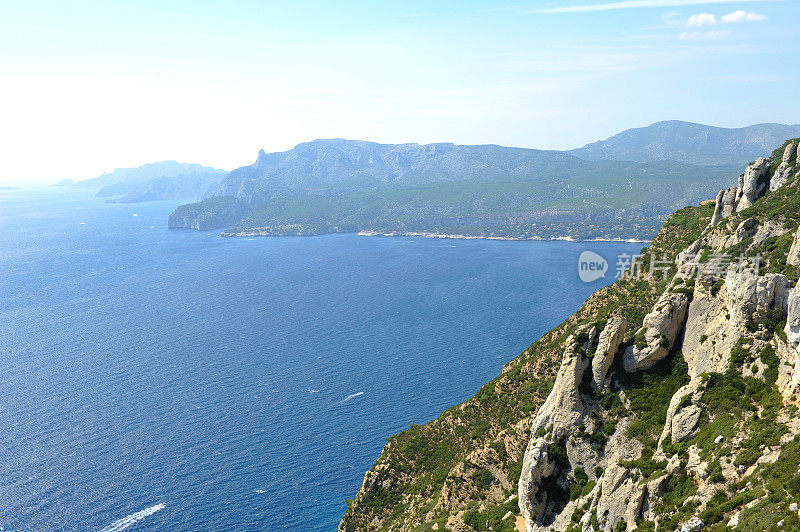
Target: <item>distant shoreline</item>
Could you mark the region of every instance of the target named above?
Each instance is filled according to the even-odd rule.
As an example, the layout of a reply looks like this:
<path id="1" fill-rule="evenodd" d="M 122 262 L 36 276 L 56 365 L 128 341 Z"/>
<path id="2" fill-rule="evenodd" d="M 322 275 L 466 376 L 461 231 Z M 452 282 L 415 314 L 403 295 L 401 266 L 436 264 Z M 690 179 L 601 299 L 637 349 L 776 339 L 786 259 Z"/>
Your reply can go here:
<path id="1" fill-rule="evenodd" d="M 387 232 L 362 230 L 357 232 L 328 232 L 301 234 L 271 233 L 255 230 L 248 231 L 244 230 L 236 232 L 223 232 L 218 235 L 226 238 L 249 237 L 274 237 L 297 236 L 321 236 L 327 234 L 353 234 L 357 236 L 380 237 L 408 237 L 459 240 L 486 240 L 509 241 L 560 241 L 581 243 L 602 242 L 645 243 L 650 241 L 632 238 L 611 238 L 599 237 L 591 239 L 581 239 L 568 236 L 547 237 L 531 236 L 522 237 L 504 236 L 481 236 L 465 234 L 456 234 L 416 231 L 391 231 Z"/>
<path id="2" fill-rule="evenodd" d="M 490 236 L 482 236 L 458 234 L 435 233 L 429 232 L 397 231 L 385 233 L 374 231 L 359 231 L 356 236 L 400 237 L 419 237 L 439 239 L 478 240 L 527 241 L 556 241 L 579 242 L 615 242 L 638 243 L 648 243 L 648 240 L 616 238 L 607 238 L 599 237 L 592 239 L 578 239 L 568 236 L 562 236 L 546 238 L 534 236 L 530 237 L 512 237 Z"/>

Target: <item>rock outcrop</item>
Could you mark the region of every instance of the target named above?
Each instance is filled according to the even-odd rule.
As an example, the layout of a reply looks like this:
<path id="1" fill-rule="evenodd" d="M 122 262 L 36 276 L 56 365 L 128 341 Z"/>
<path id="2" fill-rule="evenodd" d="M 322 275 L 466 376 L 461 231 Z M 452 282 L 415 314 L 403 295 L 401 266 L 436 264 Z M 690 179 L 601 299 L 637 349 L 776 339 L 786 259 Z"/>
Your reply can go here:
<path id="1" fill-rule="evenodd" d="M 623 365 L 626 371 L 636 371 L 646 369 L 652 366 L 667 355 L 682 328 L 686 315 L 689 300 L 687 294 L 674 292 L 667 290 L 661 297 L 652 310 L 644 319 L 642 328 L 637 332 L 634 338 L 635 343 L 627 348 L 623 354 Z"/>
<path id="2" fill-rule="evenodd" d="M 607 324 L 599 336 L 598 343 L 595 353 L 592 359 L 592 368 L 594 384 L 598 388 L 602 387 L 620 345 L 623 341 L 626 333 L 627 321 L 624 317 L 614 316 Z"/>
<path id="3" fill-rule="evenodd" d="M 751 206 L 770 187 L 770 180 L 769 173 L 771 160 L 761 157 L 748 166 L 745 171 L 739 178 L 738 185 L 729 189 L 720 191 L 716 199 L 715 210 L 709 225 L 714 226 L 734 212 L 739 212 Z"/>
<path id="4" fill-rule="evenodd" d="M 787 322 L 785 326 L 785 333 L 787 337 L 789 345 L 796 350 L 800 348 L 800 286 L 797 286 L 788 293 L 787 302 Z"/>
<path id="5" fill-rule="evenodd" d="M 531 426 L 534 433 L 543 430 L 550 432 L 553 440 L 559 440 L 580 420 L 583 414 L 583 403 L 579 389 L 584 374 L 590 363 L 587 353 L 596 338 L 596 329 L 592 328 L 585 338 L 572 337 L 568 339 L 567 344 L 553 389 L 544 404 L 539 410 Z"/>
<path id="6" fill-rule="evenodd" d="M 795 234 L 792 244 L 787 256 L 787 264 L 794 266 L 800 266 L 800 227 Z"/>
<path id="7" fill-rule="evenodd" d="M 795 167 L 797 160 L 797 153 L 800 148 L 800 144 L 793 141 L 790 141 L 785 147 L 781 162 L 770 181 L 769 189 L 772 191 L 776 190 L 785 184 L 788 180 L 795 172 Z"/>

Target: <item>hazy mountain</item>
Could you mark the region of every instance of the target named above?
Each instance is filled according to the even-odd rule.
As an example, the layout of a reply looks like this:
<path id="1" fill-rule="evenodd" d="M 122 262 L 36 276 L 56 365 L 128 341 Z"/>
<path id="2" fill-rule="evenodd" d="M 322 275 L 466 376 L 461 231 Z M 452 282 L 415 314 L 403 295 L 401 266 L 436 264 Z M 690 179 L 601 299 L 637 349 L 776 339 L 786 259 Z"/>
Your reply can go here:
<path id="1" fill-rule="evenodd" d="M 800 135 L 800 124 L 790 125 L 765 123 L 739 128 L 724 128 L 673 120 L 660 122 L 645 127 L 626 130 L 609 138 L 568 152 L 583 159 L 595 161 L 599 160 L 634 161 L 642 162 L 671 160 L 701 165 L 714 165 L 749 162 L 779 144 L 785 139 Z"/>
<path id="2" fill-rule="evenodd" d="M 107 201 L 115 203 L 131 203 L 169 199 L 201 199 L 214 192 L 227 172 L 220 170 L 210 170 L 192 173 L 161 177 L 141 182 L 133 183 L 131 187 L 125 182 L 102 189 L 98 192 L 98 196 L 111 195 L 110 191 L 127 189 L 127 194 Z"/>
<path id="3" fill-rule="evenodd" d="M 129 202 L 150 201 L 160 199 L 187 199 L 204 197 L 212 192 L 219 184 L 227 172 L 197 164 L 181 163 L 172 160 L 146 164 L 133 168 L 120 168 L 93 178 L 77 181 L 67 179 L 55 184 L 59 186 L 75 186 L 97 188 L 99 197 L 120 197 L 109 201 L 120 202 Z"/>

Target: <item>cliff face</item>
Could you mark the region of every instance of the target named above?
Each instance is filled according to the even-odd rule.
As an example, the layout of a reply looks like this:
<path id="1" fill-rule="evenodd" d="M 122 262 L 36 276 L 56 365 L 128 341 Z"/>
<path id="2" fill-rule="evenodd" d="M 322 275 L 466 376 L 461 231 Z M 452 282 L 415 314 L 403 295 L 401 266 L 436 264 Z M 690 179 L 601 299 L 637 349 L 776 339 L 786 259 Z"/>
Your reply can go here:
<path id="1" fill-rule="evenodd" d="M 716 202 L 683 209 L 670 218 L 627 277 L 593 295 L 578 312 L 507 365 L 499 377 L 482 388 L 474 398 L 443 413 L 438 420 L 392 437 L 345 514 L 339 530 L 580 530 L 678 530 L 720 529 L 764 530 L 800 526 L 800 421 L 797 417 L 800 381 L 800 269 L 800 181 L 796 142 L 788 141 L 771 155 L 750 165 L 733 188 L 719 193 Z"/>
<path id="2" fill-rule="evenodd" d="M 213 197 L 198 203 L 183 205 L 179 206 L 169 217 L 168 224 L 169 229 L 185 229 L 208 230 L 215 229 L 221 226 L 230 225 L 243 216 L 248 208 L 247 204 L 233 197 Z"/>

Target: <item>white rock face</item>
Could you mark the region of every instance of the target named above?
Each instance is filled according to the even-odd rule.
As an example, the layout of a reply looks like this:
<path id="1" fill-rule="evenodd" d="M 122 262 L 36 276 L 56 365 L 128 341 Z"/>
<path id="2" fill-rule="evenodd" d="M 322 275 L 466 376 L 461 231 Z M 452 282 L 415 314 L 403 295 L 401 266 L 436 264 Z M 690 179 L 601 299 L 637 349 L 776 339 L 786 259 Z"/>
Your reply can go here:
<path id="1" fill-rule="evenodd" d="M 716 225 L 727 216 L 723 216 L 723 211 L 725 203 L 724 200 L 725 195 L 730 189 L 726 190 L 721 190 L 715 199 L 715 209 L 710 222 L 710 228 Z"/>
<path id="2" fill-rule="evenodd" d="M 672 442 L 680 442 L 685 440 L 692 436 L 701 416 L 702 409 L 695 405 L 690 405 L 677 412 L 672 420 L 671 435 Z"/>
<path id="3" fill-rule="evenodd" d="M 694 402 L 701 396 L 699 379 L 694 379 L 690 383 L 683 386 L 676 391 L 672 397 L 667 412 L 667 418 L 658 442 L 655 454 L 653 459 L 662 460 L 667 459 L 662 448 L 662 443 L 668 438 L 674 438 L 673 433 L 680 434 L 687 429 L 675 429 L 674 424 L 679 412 L 678 408 L 685 397 L 690 396 Z M 669 459 L 670 463 L 668 464 L 667 471 L 672 473 L 679 465 L 679 461 L 677 455 Z M 691 421 L 691 418 L 683 421 L 684 426 Z M 691 431 L 696 426 L 697 422 L 696 423 L 687 430 Z"/>
<path id="4" fill-rule="evenodd" d="M 776 170 L 770 182 L 769 188 L 772 191 L 776 190 L 785 184 L 794 173 L 794 164 L 791 164 L 791 159 L 795 157 L 798 146 L 794 142 L 790 142 L 786 147 L 783 154 L 781 163 Z"/>
<path id="5" fill-rule="evenodd" d="M 787 264 L 791 265 L 800 266 L 800 228 L 799 228 L 795 235 L 792 245 L 787 256 Z"/>
<path id="6" fill-rule="evenodd" d="M 668 475 L 664 475 L 648 482 L 646 486 L 645 495 L 642 506 L 642 516 L 647 520 L 651 520 L 655 517 L 653 510 L 660 501 L 670 476 Z"/>
<path id="7" fill-rule="evenodd" d="M 725 286 L 727 294 L 726 305 L 732 316 L 744 322 L 752 318 L 753 314 L 765 312 L 772 308 L 786 309 L 788 296 L 789 284 L 788 280 L 783 274 L 767 274 L 759 277 L 754 270 L 748 269 L 737 270 L 733 265 L 728 271 L 725 282 Z"/>
<path id="8" fill-rule="evenodd" d="M 553 388 L 547 399 L 537 413 L 531 428 L 532 433 L 536 434 L 541 429 L 548 430 L 552 434 L 551 441 L 557 441 L 563 437 L 573 428 L 578 426 L 584 410 L 578 387 L 582 381 L 583 375 L 590 363 L 590 359 L 582 353 L 592 342 L 597 333 L 592 329 L 588 339 L 583 345 L 579 345 L 573 336 L 569 338 Z"/>
<path id="9" fill-rule="evenodd" d="M 800 284 L 791 290 L 788 295 L 787 308 L 787 322 L 784 331 L 787 337 L 789 345 L 797 351 L 800 344 Z"/>
<path id="10" fill-rule="evenodd" d="M 644 318 L 642 328 L 637 332 L 636 337 L 643 337 L 647 345 L 640 347 L 635 344 L 628 347 L 623 353 L 623 365 L 625 370 L 629 372 L 637 371 L 649 368 L 667 355 L 683 325 L 686 315 L 688 304 L 688 297 L 684 294 L 676 293 L 666 290 L 656 303 L 652 311 Z"/>
<path id="11" fill-rule="evenodd" d="M 613 363 L 615 355 L 624 338 L 627 326 L 627 320 L 623 317 L 614 317 L 609 321 L 599 337 L 598 344 L 595 354 L 592 360 L 592 369 L 594 382 L 596 387 L 600 388 L 605 380 L 608 371 Z"/>
<path id="12" fill-rule="evenodd" d="M 704 523 L 697 517 L 693 517 L 681 526 L 681 532 L 697 532 L 701 530 L 705 527 Z"/>
<path id="13" fill-rule="evenodd" d="M 543 478 L 548 477 L 553 474 L 556 465 L 549 459 L 546 448 L 547 444 L 544 438 L 536 438 L 531 440 L 528 448 L 525 453 L 522 473 L 518 486 L 518 494 L 521 512 L 526 522 L 527 532 L 534 530 L 534 520 L 540 517 L 545 512 L 546 500 L 537 498 L 539 487 Z"/>
<path id="14" fill-rule="evenodd" d="M 760 157 L 746 168 L 745 172 L 740 179 L 737 195 L 738 201 L 736 208 L 737 213 L 751 206 L 765 191 L 768 185 L 767 180 L 771 160 Z"/>
<path id="15" fill-rule="evenodd" d="M 696 279 L 694 296 L 688 310 L 682 348 L 683 356 L 689 367 L 689 375 L 693 378 L 705 372 L 724 372 L 730 359 L 730 351 L 742 334 L 743 324 L 735 320 L 726 318 L 729 312 L 725 305 L 726 291 L 724 285 L 712 294 L 717 278 L 709 276 L 703 276 Z"/>
<path id="16" fill-rule="evenodd" d="M 598 495 L 595 502 L 597 515 L 602 530 L 613 530 L 621 519 L 625 519 L 629 530 L 635 528 L 635 520 L 640 514 L 645 494 L 646 486 L 638 484 L 637 477 L 632 476 L 627 468 L 622 467 L 615 463 L 607 467 L 599 485 Z"/>
<path id="17" fill-rule="evenodd" d="M 540 519 L 546 508 L 546 500 L 537 496 L 542 479 L 552 475 L 556 465 L 547 456 L 547 441 L 559 441 L 580 424 L 584 411 L 579 389 L 584 373 L 589 366 L 590 360 L 584 353 L 593 342 L 597 334 L 593 327 L 586 341 L 580 345 L 574 336 L 569 338 L 553 388 L 547 399 L 538 412 L 531 427 L 532 437 L 524 454 L 522 471 L 518 487 L 518 493 L 521 512 L 526 521 L 528 530 L 533 530 L 535 521 Z M 548 439 L 538 434 L 543 430 L 549 433 Z"/>
<path id="18" fill-rule="evenodd" d="M 761 157 L 749 165 L 739 179 L 738 185 L 719 192 L 716 198 L 715 210 L 710 223 L 711 228 L 731 214 L 745 209 L 753 204 L 767 189 L 770 185 L 769 178 L 769 172 L 771 160 Z"/>
<path id="19" fill-rule="evenodd" d="M 788 297 L 787 310 L 787 322 L 784 330 L 788 342 L 783 342 L 780 338 L 776 338 L 777 346 L 777 353 L 781 362 L 776 383 L 779 390 L 785 399 L 796 404 L 800 403 L 800 286 L 791 289 Z"/>

